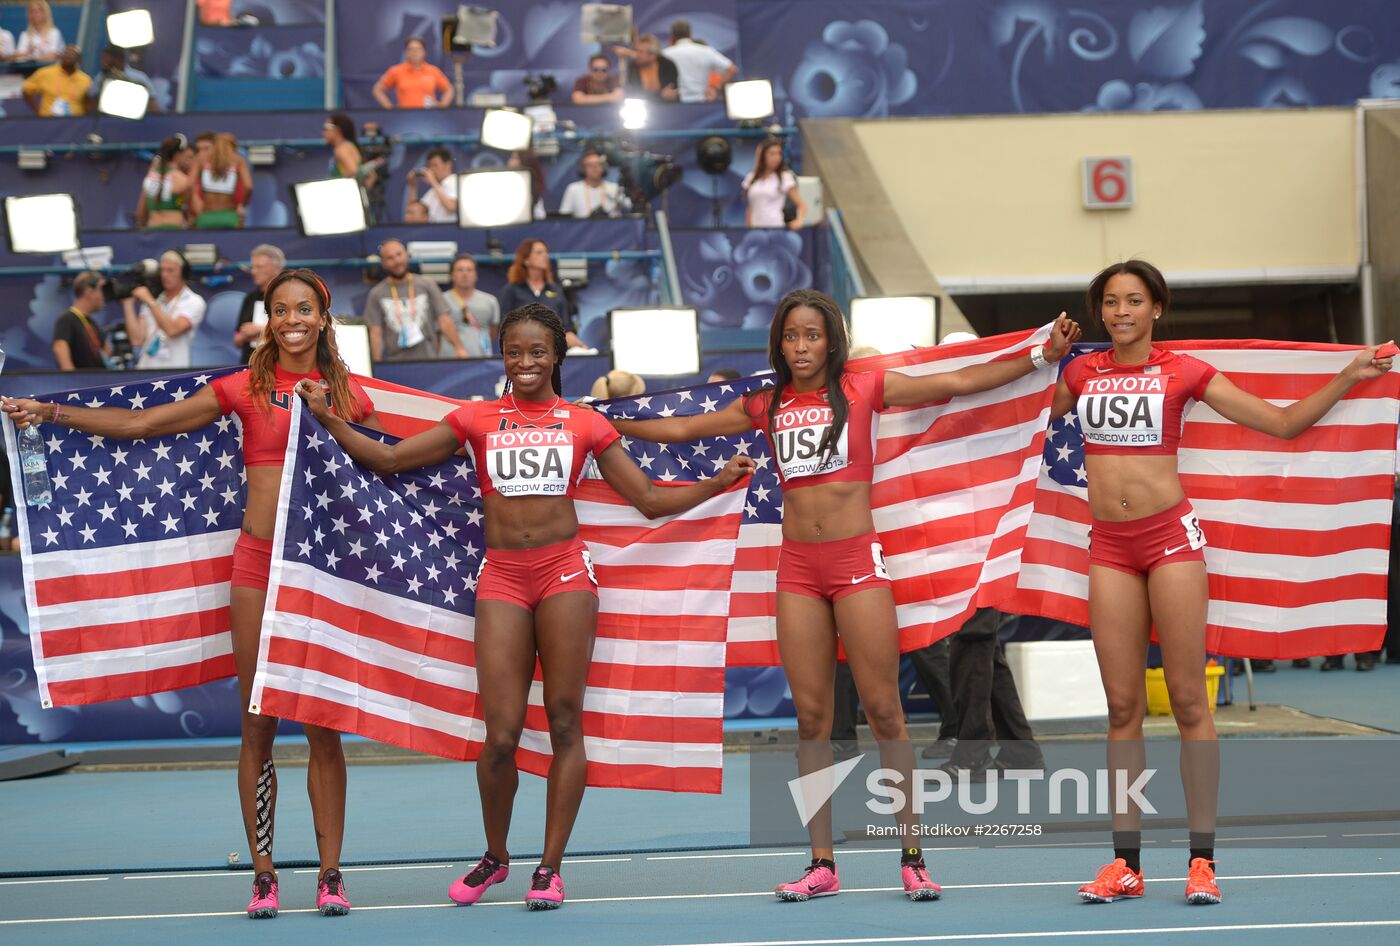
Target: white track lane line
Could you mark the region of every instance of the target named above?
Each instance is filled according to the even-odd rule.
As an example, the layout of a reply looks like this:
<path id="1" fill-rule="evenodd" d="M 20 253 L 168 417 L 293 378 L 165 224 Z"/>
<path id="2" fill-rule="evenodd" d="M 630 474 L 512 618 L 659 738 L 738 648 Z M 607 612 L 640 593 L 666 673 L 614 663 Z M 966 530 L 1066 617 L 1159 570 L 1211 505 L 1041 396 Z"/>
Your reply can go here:
<path id="1" fill-rule="evenodd" d="M 0 926 L 62 923 L 195 918 L 244 915 L 242 911 L 220 912 L 62 917 L 0 920 Z M 770 890 L 757 891 L 609 897 L 569 898 L 569 904 L 597 903 L 614 903 L 768 897 L 774 896 Z M 1252 880 L 1321 879 L 1400 876 L 1400 871 L 1365 871 L 1360 872 L 1267 874 L 1221 876 L 1221 880 L 1231 882 Z M 974 890 L 1035 887 L 1073 887 L 1082 881 L 1076 880 L 1056 881 L 943 885 L 944 891 L 963 889 Z M 1400 925 L 1400 920 L 1350 923 L 1346 922 L 1311 924 L 1204 927 L 1201 930 L 1273 929 L 1383 925 Z M 355 912 L 398 910 L 436 909 L 456 906 L 450 903 L 435 902 L 419 904 L 397 904 L 354 907 Z M 873 887 L 869 888 L 843 888 L 842 894 L 902 892 L 902 887 Z M 512 899 L 492 902 L 478 902 L 474 907 L 519 907 L 519 901 Z M 909 941 L 910 937 L 898 937 L 891 940 L 834 940 L 830 943 L 894 942 Z M 1147 883 L 1182 883 L 1186 877 L 1150 878 Z M 753 941 L 753 946 L 784 946 L 783 941 Z M 987 934 L 984 938 L 1042 935 L 1040 934 Z M 282 913 L 313 913 L 317 911 L 309 909 L 284 909 Z M 730 946 L 730 944 L 696 944 L 696 946 Z M 1091 931 L 1080 935 L 1095 935 L 1103 931 Z M 1196 928 L 1181 928 L 1188 933 Z M 939 939 L 924 940 L 936 943 Z"/>
<path id="2" fill-rule="evenodd" d="M 31 880 L 6 880 L 0 881 L 0 885 L 22 885 L 68 883 L 73 883 L 99 881 L 103 881 L 110 878 L 103 876 L 96 876 L 92 877 L 68 878 L 37 879 Z"/>
<path id="3" fill-rule="evenodd" d="M 250 875 L 247 871 L 233 871 L 218 869 L 214 870 L 160 874 L 138 874 L 121 876 L 123 880 L 147 880 L 220 877 L 228 877 L 248 879 Z"/>
<path id="4" fill-rule="evenodd" d="M 417 870 L 444 869 L 454 866 L 451 862 L 440 864 L 414 865 L 393 865 L 349 867 L 341 868 L 341 873 Z M 293 874 L 300 874 L 319 873 L 319 868 L 293 870 Z"/>
<path id="5" fill-rule="evenodd" d="M 1274 930 L 1337 929 L 1351 929 L 1381 927 L 1400 927 L 1400 920 L 1375 920 L 1371 921 L 1351 921 L 1213 925 L 1119 929 L 1103 929 L 993 933 L 980 933 L 827 939 L 779 940 L 756 940 L 682 944 L 676 946 L 860 946 L 864 944 L 962 942 L 1010 939 L 1051 939 L 1072 937 L 1148 935 L 1174 935 Z"/>
<path id="6" fill-rule="evenodd" d="M 780 857 L 807 856 L 809 852 L 805 850 L 796 851 L 715 853 L 684 855 L 667 855 L 647 856 L 646 861 L 669 861 L 715 859 L 721 860 L 737 857 L 749 858 L 754 857 Z M 867 854 L 883 854 L 899 852 L 901 848 L 883 848 L 877 849 L 857 848 L 840 850 L 838 854 L 843 857 Z M 924 853 L 932 855 L 946 852 L 978 849 L 973 846 L 961 846 L 944 848 L 924 848 Z"/>
<path id="7" fill-rule="evenodd" d="M 1330 836 L 1323 834 L 1310 835 L 1268 836 L 1217 837 L 1215 842 L 1242 842 L 1272 840 L 1324 839 Z M 1173 839 L 1170 843 L 1189 843 L 1189 839 Z"/>

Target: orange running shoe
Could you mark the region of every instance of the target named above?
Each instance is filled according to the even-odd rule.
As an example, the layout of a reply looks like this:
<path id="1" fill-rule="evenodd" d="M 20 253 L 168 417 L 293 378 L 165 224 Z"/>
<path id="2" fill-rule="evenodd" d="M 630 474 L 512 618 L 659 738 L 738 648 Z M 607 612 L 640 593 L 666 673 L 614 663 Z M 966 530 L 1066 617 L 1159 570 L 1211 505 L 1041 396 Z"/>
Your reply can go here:
<path id="1" fill-rule="evenodd" d="M 1222 900 L 1222 895 L 1215 881 L 1214 862 L 1198 856 L 1190 861 L 1185 896 L 1189 904 L 1219 904 Z"/>
<path id="2" fill-rule="evenodd" d="M 1145 891 L 1141 872 L 1131 870 L 1124 859 L 1119 858 L 1100 868 L 1094 881 L 1080 887 L 1078 893 L 1082 900 L 1089 903 L 1106 903 L 1121 899 L 1142 897 Z"/>

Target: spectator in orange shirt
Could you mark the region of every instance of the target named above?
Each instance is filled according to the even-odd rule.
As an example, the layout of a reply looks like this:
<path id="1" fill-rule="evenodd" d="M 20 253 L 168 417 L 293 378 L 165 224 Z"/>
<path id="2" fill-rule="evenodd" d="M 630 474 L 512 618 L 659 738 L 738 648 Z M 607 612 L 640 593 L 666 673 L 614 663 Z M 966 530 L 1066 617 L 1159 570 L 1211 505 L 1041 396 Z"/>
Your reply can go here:
<path id="1" fill-rule="evenodd" d="M 406 41 L 404 61 L 391 67 L 374 85 L 373 94 L 377 102 L 385 109 L 397 107 L 403 109 L 447 107 L 453 103 L 454 91 L 451 83 L 442 71 L 426 61 L 426 46 L 420 38 L 412 37 Z M 387 93 L 391 88 L 395 91 L 397 106 L 391 103 Z"/>
<path id="2" fill-rule="evenodd" d="M 196 0 L 201 25 L 224 27 L 236 25 L 232 13 L 232 0 Z"/>

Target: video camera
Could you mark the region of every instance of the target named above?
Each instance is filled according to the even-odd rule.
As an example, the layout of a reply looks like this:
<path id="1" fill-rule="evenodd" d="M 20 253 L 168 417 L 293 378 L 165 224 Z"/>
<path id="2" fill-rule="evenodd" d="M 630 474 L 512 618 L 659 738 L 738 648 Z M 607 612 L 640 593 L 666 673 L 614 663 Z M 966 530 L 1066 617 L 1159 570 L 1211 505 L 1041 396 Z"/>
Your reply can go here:
<path id="1" fill-rule="evenodd" d="M 115 302 L 130 298 L 137 287 L 144 286 L 154 295 L 159 295 L 162 291 L 158 260 L 148 258 L 135 263 L 122 273 L 111 277 L 102 284 L 104 302 Z"/>
<path id="2" fill-rule="evenodd" d="M 538 76 L 527 75 L 522 83 L 526 86 L 529 99 L 532 104 L 536 104 L 548 102 L 551 96 L 559 87 L 556 79 L 552 74 L 543 73 Z"/>
<path id="3" fill-rule="evenodd" d="M 392 153 L 393 140 L 382 132 L 377 123 L 371 121 L 364 124 L 358 145 L 361 155 L 360 182 L 364 186 L 370 171 L 374 172 L 373 182 L 365 186 L 366 198 L 374 221 L 385 220 L 385 182 L 390 175 L 389 160 Z"/>
<path id="4" fill-rule="evenodd" d="M 630 200 L 634 210 L 640 210 L 660 193 L 681 179 L 684 170 L 674 163 L 672 156 L 643 151 L 631 142 L 611 136 L 601 136 L 584 143 L 583 151 L 596 151 L 605 155 L 610 166 L 619 168 L 619 184 Z"/>

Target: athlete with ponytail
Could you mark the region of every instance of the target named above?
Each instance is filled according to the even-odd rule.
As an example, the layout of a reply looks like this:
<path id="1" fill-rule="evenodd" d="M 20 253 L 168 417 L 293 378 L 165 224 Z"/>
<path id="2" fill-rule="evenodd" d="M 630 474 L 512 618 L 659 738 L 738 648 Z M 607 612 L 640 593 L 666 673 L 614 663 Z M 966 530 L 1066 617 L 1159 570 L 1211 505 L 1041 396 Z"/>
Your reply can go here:
<path id="1" fill-rule="evenodd" d="M 182 400 L 140 410 L 111 407 L 87 408 L 22 399 L 4 401 L 3 407 L 19 429 L 42 422 L 115 439 L 134 440 L 196 431 L 234 412 L 242 419 L 248 496 L 242 527 L 233 555 L 230 607 L 233 652 L 244 710 L 237 780 L 242 813 L 255 873 L 249 918 L 274 918 L 278 910 L 278 880 L 272 856 L 277 781 L 271 753 L 278 719 L 247 712 L 257 659 L 293 390 L 303 380 L 325 390 L 338 416 L 378 428 L 370 400 L 349 374 L 337 349 L 330 318 L 330 293 L 312 270 L 300 269 L 280 272 L 266 287 L 264 302 L 268 317 L 261 344 L 244 370 L 221 376 Z M 310 748 L 307 781 L 320 859 L 317 906 L 323 915 L 342 915 L 350 911 L 339 866 L 344 824 L 346 773 L 339 732 L 307 724 L 304 728 Z"/>
<path id="2" fill-rule="evenodd" d="M 914 762 L 899 694 L 899 637 L 892 588 L 871 511 L 875 416 L 889 407 L 919 406 L 1000 386 L 1063 358 L 1080 330 L 1063 314 L 1054 326 L 1049 343 L 1022 357 L 918 377 L 891 371 L 847 372 L 849 346 L 845 317 L 833 298 L 811 289 L 790 291 L 779 303 L 770 328 L 769 357 L 777 383 L 712 413 L 642 421 L 613 420 L 614 427 L 626 436 L 669 444 L 739 434 L 753 428 L 767 434 L 783 486 L 783 538 L 777 575 L 777 639 L 798 716 L 800 772 L 805 775 L 831 766 L 832 684 L 840 635 L 872 733 L 880 744 L 882 766 L 902 772 L 907 785 Z M 803 877 L 774 889 L 780 900 L 797 901 L 839 893 L 840 885 L 833 856 L 830 810 L 825 806 L 807 822 L 813 857 Z M 912 900 L 938 899 L 942 889 L 929 878 L 914 831 L 915 817 L 908 803 L 897 815 L 902 837 L 901 872 L 904 892 Z"/>
<path id="3" fill-rule="evenodd" d="M 1147 261 L 1132 259 L 1103 268 L 1086 289 L 1087 312 L 1106 330 L 1113 347 L 1074 359 L 1060 376 L 1052 405 L 1053 419 L 1075 410 L 1083 433 L 1090 518 L 1088 597 L 1090 627 L 1108 705 L 1108 762 L 1119 786 L 1134 784 L 1146 767 L 1143 721 L 1146 711 L 1144 674 L 1151 631 L 1158 637 L 1172 713 L 1181 738 L 1180 762 L 1188 824 L 1188 873 L 1184 897 L 1190 904 L 1216 904 L 1223 899 L 1215 877 L 1215 827 L 1220 768 L 1217 738 L 1204 681 L 1209 585 L 1204 551 L 1208 540 L 1184 491 L 1177 460 L 1184 418 L 1191 402 L 1200 401 L 1225 420 L 1286 440 L 1311 429 L 1355 384 L 1382 377 L 1393 363 L 1375 344 L 1365 348 L 1329 382 L 1284 408 L 1241 389 L 1205 362 L 1154 344 L 1154 327 L 1170 310 L 1170 292 L 1161 271 Z M 1084 902 L 1101 903 L 1145 895 L 1141 861 L 1141 812 L 1136 805 L 1115 805 L 1111 818 L 1114 858 L 1077 891 Z"/>
<path id="4" fill-rule="evenodd" d="M 753 469 L 753 460 L 737 455 L 713 478 L 682 487 L 658 487 L 647 478 L 619 443 L 620 437 L 600 415 L 561 398 L 561 365 L 568 348 L 565 328 L 555 311 L 532 302 L 510 311 L 501 322 L 499 338 L 509 389 L 500 399 L 467 403 L 430 429 L 391 446 L 370 438 L 329 413 L 321 387 L 303 382 L 297 389 L 314 415 L 361 466 L 383 476 L 445 461 L 465 446 L 477 472 L 485 516 L 485 554 L 477 577 L 474 640 L 478 690 L 485 726 L 484 744 L 476 766 L 488 849 L 474 868 L 450 886 L 449 895 L 457 904 L 470 905 L 508 876 L 510 858 L 507 839 L 519 777 L 516 762 L 536 661 L 541 667 L 544 703 L 553 755 L 549 771 L 543 854 L 524 897 L 529 909 L 554 909 L 565 900 L 560 865 L 584 792 L 587 766 L 582 732 L 584 691 L 592 656 L 598 609 L 597 585 L 588 551 L 579 537 L 573 494 L 591 455 L 605 481 L 649 518 L 679 514 L 723 491 Z"/>

